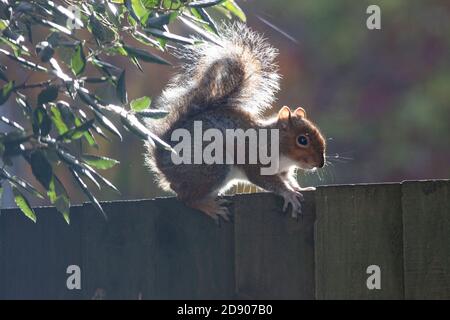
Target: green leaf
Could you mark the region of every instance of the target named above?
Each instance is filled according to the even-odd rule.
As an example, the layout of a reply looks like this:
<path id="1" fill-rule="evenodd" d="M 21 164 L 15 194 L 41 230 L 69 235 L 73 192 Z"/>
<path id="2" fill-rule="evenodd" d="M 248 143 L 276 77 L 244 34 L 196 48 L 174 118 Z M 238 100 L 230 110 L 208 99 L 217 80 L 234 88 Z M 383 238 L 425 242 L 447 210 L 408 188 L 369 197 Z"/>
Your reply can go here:
<path id="1" fill-rule="evenodd" d="M 34 187 L 24 180 L 16 176 L 11 175 L 10 173 L 5 170 L 1 168 L 0 169 L 0 177 L 6 178 L 10 183 L 16 187 L 19 187 L 25 190 L 31 194 L 41 199 L 44 199 L 44 196 L 37 190 Z"/>
<path id="2" fill-rule="evenodd" d="M 101 136 L 104 139 L 109 142 L 111 142 L 111 140 L 103 131 L 101 127 L 95 124 L 94 123 L 93 128 L 97 134 Z"/>
<path id="3" fill-rule="evenodd" d="M 82 28 L 85 26 L 84 25 L 81 19 L 75 15 L 72 11 L 65 7 L 61 5 L 56 4 L 52 1 L 48 1 L 44 4 L 48 6 L 55 12 L 57 12 L 62 14 L 67 18 L 73 21 L 73 25 L 77 26 L 78 28 Z"/>
<path id="4" fill-rule="evenodd" d="M 0 22 L 0 31 L 2 31 L 6 29 L 9 25 L 9 21 L 7 20 L 5 20 L 1 19 Z"/>
<path id="5" fill-rule="evenodd" d="M 30 117 L 32 116 L 33 112 L 32 108 L 29 104 L 26 96 L 18 92 L 16 92 L 16 100 L 17 104 L 21 107 L 24 115 L 29 118 Z"/>
<path id="6" fill-rule="evenodd" d="M 215 23 L 208 13 L 207 13 L 205 9 L 201 8 L 191 8 L 191 10 L 190 10 L 194 16 L 205 21 L 208 25 L 206 29 L 215 33 L 216 34 L 218 34 L 218 29 Z"/>
<path id="7" fill-rule="evenodd" d="M 132 34 L 133 37 L 140 42 L 146 45 L 149 45 L 155 47 L 161 51 L 164 51 L 164 49 L 161 45 L 159 41 L 148 36 L 144 33 L 139 31 L 140 30 L 135 30 Z"/>
<path id="8" fill-rule="evenodd" d="M 59 65 L 59 64 L 55 58 L 51 58 L 49 62 L 53 70 L 53 73 L 58 77 L 65 82 L 71 83 L 73 81 L 71 77 L 70 77 L 65 73 L 64 72 Z"/>
<path id="9" fill-rule="evenodd" d="M 87 186 L 76 171 L 72 168 L 70 170 L 76 182 L 78 183 L 82 190 L 97 210 L 98 211 L 103 215 L 106 220 L 108 219 L 106 214 L 98 201 L 95 197 L 89 190 Z"/>
<path id="10" fill-rule="evenodd" d="M 142 124 L 134 114 L 120 114 L 122 122 L 126 128 L 135 134 L 142 139 L 147 141 L 153 144 L 156 142 L 157 144 L 165 149 L 174 152 L 171 146 L 165 142 L 160 138 L 149 130 L 146 126 Z"/>
<path id="11" fill-rule="evenodd" d="M 100 185 L 97 181 L 96 178 L 100 180 L 102 184 L 106 185 L 115 191 L 120 193 L 116 187 L 110 182 L 102 176 L 95 171 L 91 166 L 79 160 L 72 155 L 60 149 L 57 149 L 58 154 L 63 161 L 69 164 L 72 169 L 77 173 L 80 173 L 87 177 L 100 189 Z"/>
<path id="12" fill-rule="evenodd" d="M 108 82 L 110 79 L 107 77 L 84 77 L 79 79 L 81 80 L 88 83 L 101 83 Z"/>
<path id="13" fill-rule="evenodd" d="M 89 93 L 85 88 L 81 88 L 77 90 L 81 100 L 88 105 L 91 106 L 91 109 L 94 113 L 97 121 L 105 128 L 119 137 L 122 142 L 122 136 L 120 132 L 112 122 L 112 121 L 107 118 L 101 111 L 103 107 L 98 104 L 94 96 Z"/>
<path id="14" fill-rule="evenodd" d="M 172 13 L 162 14 L 164 15 L 154 16 L 147 19 L 146 26 L 149 27 L 160 28 L 160 29 L 164 26 L 168 24 L 176 19 L 178 15 L 178 12 L 170 12 Z"/>
<path id="15" fill-rule="evenodd" d="M 225 2 L 221 5 L 224 7 L 235 16 L 241 20 L 241 21 L 246 22 L 246 16 L 244 12 L 237 4 L 234 0 L 229 0 Z"/>
<path id="16" fill-rule="evenodd" d="M 64 134 L 57 137 L 57 140 L 76 139 L 77 139 L 83 136 L 85 132 L 89 130 L 92 126 L 95 120 L 96 119 L 92 119 L 85 122 L 80 125 L 75 127 L 64 133 Z"/>
<path id="17" fill-rule="evenodd" d="M 50 102 L 56 100 L 58 96 L 59 92 L 59 86 L 54 85 L 50 85 L 39 93 L 37 102 L 39 106 L 40 106 L 48 102 Z"/>
<path id="18" fill-rule="evenodd" d="M 124 69 L 121 73 L 117 82 L 116 92 L 117 96 L 123 104 L 127 104 L 128 102 L 128 98 L 126 88 L 126 84 L 125 71 Z"/>
<path id="19" fill-rule="evenodd" d="M 202 28 L 195 23 L 183 17 L 178 18 L 186 25 L 193 30 L 198 33 L 205 38 L 212 42 L 217 44 L 217 45 L 221 46 L 221 42 L 219 38 L 213 33 Z"/>
<path id="20" fill-rule="evenodd" d="M 95 177 L 101 181 L 101 183 L 107 186 L 119 194 L 120 194 L 120 191 L 109 181 L 99 174 L 93 170 L 91 172 Z"/>
<path id="21" fill-rule="evenodd" d="M 70 222 L 70 200 L 65 189 L 63 185 L 56 175 L 53 175 L 49 185 L 49 188 L 47 194 L 50 200 L 50 201 L 63 216 L 68 225 Z"/>
<path id="22" fill-rule="evenodd" d="M 0 105 L 2 105 L 8 100 L 10 96 L 13 91 L 14 87 L 14 81 L 9 81 L 8 83 L 4 85 L 0 92 Z"/>
<path id="23" fill-rule="evenodd" d="M 89 145 L 95 148 L 98 148 L 98 146 L 95 139 L 93 135 L 90 130 L 83 131 L 85 132 L 76 133 L 73 138 L 78 140 L 78 135 L 80 135 L 84 136 Z M 89 121 L 87 116 L 83 110 L 79 109 L 78 112 L 81 117 L 84 121 L 85 122 Z M 75 125 L 78 126 L 82 125 L 82 123 L 83 123 L 79 117 L 75 117 Z M 97 132 L 97 130 L 95 126 L 93 121 L 92 126 Z"/>
<path id="24" fill-rule="evenodd" d="M 1 66 L 0 69 L 0 79 L 6 82 L 8 81 L 8 79 L 5 73 L 5 69 L 4 71 L 3 66 Z"/>
<path id="25" fill-rule="evenodd" d="M 148 118 L 159 119 L 163 118 L 169 114 L 170 113 L 166 110 L 160 109 L 146 109 L 148 110 L 143 110 L 135 113 L 138 115 L 138 116 Z"/>
<path id="26" fill-rule="evenodd" d="M 131 101 L 130 105 L 132 110 L 136 112 L 139 112 L 146 109 L 150 106 L 151 102 L 151 98 L 147 96 L 145 96 Z"/>
<path id="27" fill-rule="evenodd" d="M 64 121 L 60 108 L 59 109 L 56 105 L 52 105 L 51 108 L 51 118 L 57 130 L 59 135 L 61 135 L 65 133 L 69 130 L 65 122 Z"/>
<path id="28" fill-rule="evenodd" d="M 62 41 L 62 36 L 57 32 L 52 32 L 46 39 L 49 44 L 54 48 L 58 47 L 59 45 L 63 40 Z"/>
<path id="29" fill-rule="evenodd" d="M 10 59 L 18 62 L 24 66 L 33 70 L 46 72 L 48 71 L 46 68 L 36 64 L 36 63 L 26 60 L 25 59 L 21 57 L 17 57 L 5 50 L 0 48 L 0 52 L 4 54 Z"/>
<path id="30" fill-rule="evenodd" d="M 141 0 L 125 0 L 125 5 L 133 18 L 134 19 L 140 23 L 144 23 L 149 13 L 142 3 Z"/>
<path id="31" fill-rule="evenodd" d="M 30 55 L 30 53 L 29 49 L 25 46 L 20 43 L 24 41 L 24 37 L 14 32 L 9 28 L 8 28 L 1 32 L 2 36 L 0 36 L 0 42 L 2 42 L 6 44 L 11 48 L 13 49 L 15 56 L 19 56 L 23 54 L 26 55 Z"/>
<path id="32" fill-rule="evenodd" d="M 131 56 L 131 60 L 133 64 L 137 67 L 140 72 L 144 72 L 144 71 L 139 61 L 135 56 Z"/>
<path id="33" fill-rule="evenodd" d="M 107 28 L 96 18 L 94 14 L 91 14 L 89 18 L 89 26 L 92 33 L 95 36 L 96 40 L 102 43 L 106 42 L 111 41 L 114 39 L 114 35 L 113 31 Z"/>
<path id="34" fill-rule="evenodd" d="M 184 44 L 191 45 L 195 44 L 195 40 L 181 36 L 165 31 L 155 28 L 145 28 L 144 31 L 151 34 L 156 37 L 173 41 L 179 43 Z"/>
<path id="35" fill-rule="evenodd" d="M 87 165 L 79 161 L 76 157 L 65 151 L 60 148 L 57 148 L 57 153 L 61 160 L 68 164 L 69 164 L 70 168 L 82 174 L 87 177 L 100 189 L 100 185 L 94 177 L 92 173 L 96 173 L 94 170 Z"/>
<path id="36" fill-rule="evenodd" d="M 92 155 L 87 155 L 87 154 L 82 156 L 82 160 L 86 163 L 95 168 L 104 170 L 107 169 L 111 168 L 120 162 L 117 160 L 105 157 L 101 157 Z"/>
<path id="37" fill-rule="evenodd" d="M 51 130 L 52 126 L 52 121 L 50 117 L 48 115 L 46 110 L 42 106 L 38 106 L 33 112 L 33 130 L 34 134 L 39 135 L 45 136 L 49 134 Z"/>
<path id="38" fill-rule="evenodd" d="M 43 185 L 46 190 L 48 190 L 52 178 L 53 172 L 52 167 L 50 163 L 47 158 L 46 154 L 42 150 L 37 150 L 32 152 L 29 160 L 33 174 L 39 182 Z"/>
<path id="39" fill-rule="evenodd" d="M 61 100 L 57 101 L 56 106 L 64 122 L 67 126 L 68 127 L 70 127 L 74 125 L 75 118 L 76 118 L 71 107 L 70 106 L 66 101 Z"/>
<path id="40" fill-rule="evenodd" d="M 119 43 L 119 42 L 115 44 L 115 46 L 111 49 L 110 50 L 115 54 L 119 54 L 124 56 L 128 56 L 128 55 L 127 51 L 123 48 L 123 43 Z"/>
<path id="41" fill-rule="evenodd" d="M 97 56 L 92 57 L 88 58 L 89 63 L 90 62 L 97 68 L 102 72 L 109 78 L 107 79 L 112 79 L 113 77 L 111 72 L 109 71 L 112 70 L 121 70 L 121 69 L 113 65 L 103 61 L 99 60 Z"/>
<path id="42" fill-rule="evenodd" d="M 34 222 L 36 222 L 36 215 L 34 211 L 31 207 L 28 201 L 19 190 L 13 184 L 12 188 L 15 202 L 17 205 L 25 215 L 26 216 Z"/>
<path id="43" fill-rule="evenodd" d="M 41 19 L 39 20 L 35 20 L 41 24 L 48 26 L 51 28 L 64 33 L 68 35 L 70 35 L 72 34 L 71 30 L 66 27 L 63 26 L 55 23 L 51 21 L 45 19 Z"/>
<path id="44" fill-rule="evenodd" d="M 197 1 L 193 1 L 189 3 L 188 4 L 189 7 L 198 8 L 204 8 L 214 6 L 221 3 L 225 1 L 226 0 L 199 0 Z"/>
<path id="45" fill-rule="evenodd" d="M 71 69 L 73 73 L 77 76 L 78 76 L 83 73 L 84 70 L 86 65 L 86 61 L 81 42 L 76 48 L 71 58 L 70 63 Z"/>
<path id="46" fill-rule="evenodd" d="M 100 112 L 94 109 L 94 113 L 97 120 L 102 126 L 117 136 L 118 136 L 121 141 L 122 141 L 122 136 L 117 128 L 112 122 L 112 121 L 107 118 L 107 117 Z"/>
<path id="47" fill-rule="evenodd" d="M 95 109 L 99 109 L 100 107 L 98 104 L 94 95 L 90 94 L 88 90 L 84 88 L 79 88 L 77 91 L 78 94 L 81 100 L 86 104 L 94 108 Z"/>
<path id="48" fill-rule="evenodd" d="M 53 56 L 55 51 L 50 43 L 46 41 L 42 41 L 36 45 L 36 52 L 42 62 L 48 62 Z"/>
<path id="49" fill-rule="evenodd" d="M 166 65 L 172 65 L 168 61 L 160 57 L 145 50 L 125 45 L 123 45 L 123 47 L 127 52 L 130 56 L 133 56 L 145 62 L 161 64 Z"/>
<path id="50" fill-rule="evenodd" d="M 109 1 L 106 5 L 106 15 L 109 21 L 115 25 L 116 27 L 120 27 L 120 18 L 121 18 L 119 10 L 117 6 L 110 2 Z"/>
<path id="51" fill-rule="evenodd" d="M 24 131 L 26 130 L 21 126 L 21 125 L 16 122 L 9 119 L 4 116 L 0 116 L 0 120 L 5 123 L 19 130 Z"/>

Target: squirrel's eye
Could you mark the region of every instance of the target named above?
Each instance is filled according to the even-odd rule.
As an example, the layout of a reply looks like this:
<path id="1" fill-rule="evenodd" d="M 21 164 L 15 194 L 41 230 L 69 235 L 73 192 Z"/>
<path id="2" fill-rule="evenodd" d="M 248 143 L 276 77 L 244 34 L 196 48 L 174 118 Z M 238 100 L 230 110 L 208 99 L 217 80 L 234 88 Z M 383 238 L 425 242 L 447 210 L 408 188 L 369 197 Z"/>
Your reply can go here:
<path id="1" fill-rule="evenodd" d="M 302 135 L 300 135 L 299 137 L 298 135 L 297 142 L 300 146 L 307 146 L 308 142 L 308 140 L 306 136 Z"/>

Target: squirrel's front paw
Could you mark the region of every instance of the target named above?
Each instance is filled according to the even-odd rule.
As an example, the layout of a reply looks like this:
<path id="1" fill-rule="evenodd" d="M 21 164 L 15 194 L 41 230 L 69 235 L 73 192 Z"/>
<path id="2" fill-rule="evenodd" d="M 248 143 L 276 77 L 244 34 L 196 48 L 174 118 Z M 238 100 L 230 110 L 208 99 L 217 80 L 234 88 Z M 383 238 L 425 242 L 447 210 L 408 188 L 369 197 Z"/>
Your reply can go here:
<path id="1" fill-rule="evenodd" d="M 300 192 L 296 191 L 290 191 L 283 194 L 282 193 L 283 200 L 284 198 L 283 212 L 286 212 L 288 208 L 289 204 L 291 204 L 292 210 L 292 216 L 293 218 L 297 218 L 300 213 L 301 215 L 301 200 L 303 200 L 303 196 Z"/>

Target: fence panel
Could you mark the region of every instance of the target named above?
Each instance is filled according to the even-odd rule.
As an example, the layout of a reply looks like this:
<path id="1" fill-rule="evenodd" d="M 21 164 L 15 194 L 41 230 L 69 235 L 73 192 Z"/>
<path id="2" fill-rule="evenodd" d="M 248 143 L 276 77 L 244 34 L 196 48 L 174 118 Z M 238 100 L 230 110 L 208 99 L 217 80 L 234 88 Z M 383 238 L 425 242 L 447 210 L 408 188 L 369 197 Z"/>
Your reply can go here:
<path id="1" fill-rule="evenodd" d="M 382 184 L 377 185 L 337 186 L 319 188 L 316 192 L 316 227 L 315 231 L 316 285 L 316 299 L 403 299 L 402 224 L 402 220 L 400 196 L 400 184 Z M 372 275 L 367 273 L 367 268 L 372 265 L 379 266 L 381 274 L 381 289 L 368 289 L 367 279 Z"/>
<path id="2" fill-rule="evenodd" d="M 55 208 L 37 208 L 37 224 L 33 223 L 16 209 L 3 209 L 0 218 L 0 299 L 28 298 L 49 299 L 234 299 L 441 299 L 450 299 L 450 180 L 407 182 L 400 184 L 354 185 L 320 187 L 314 192 L 305 192 L 304 215 L 297 221 L 281 212 L 283 202 L 281 198 L 269 193 L 247 194 L 232 197 L 233 222 L 216 225 L 213 220 L 171 198 L 103 203 L 110 220 L 106 221 L 88 204 L 71 208 L 71 226 L 67 225 Z M 66 283 L 69 276 L 66 271 L 71 264 L 81 267 L 81 290 L 68 290 Z M 369 289 L 366 282 L 376 286 L 376 270 L 367 271 L 368 266 L 379 266 L 381 289 Z"/>
<path id="3" fill-rule="evenodd" d="M 234 298 L 234 265 L 233 224 L 225 224 L 219 227 L 207 216 L 196 211 L 190 210 L 174 199 L 158 199 L 153 200 L 107 203 L 104 207 L 110 218 L 107 223 L 96 213 L 92 212 L 86 220 L 83 238 L 84 260 L 88 298 L 101 294 L 105 299 L 229 299 Z M 88 210 L 93 211 L 90 205 Z"/>
<path id="4" fill-rule="evenodd" d="M 405 280 L 405 295 L 407 299 L 450 299 L 450 181 L 423 181 L 421 182 L 404 182 L 402 186 L 402 198 L 404 229 L 404 258 Z"/>
<path id="5" fill-rule="evenodd" d="M 64 299 L 81 298 L 83 293 L 79 290 L 67 290 L 66 281 L 69 276 L 66 272 L 68 266 L 79 263 L 82 253 L 80 237 L 82 226 L 81 207 L 73 207 L 71 226 L 67 225 L 62 216 L 52 208 L 41 208 L 35 209 L 37 220 L 36 224 L 27 218 L 17 209 L 3 209 L 0 218 L 0 299 Z"/>
<path id="6" fill-rule="evenodd" d="M 314 223 L 314 199 L 313 192 L 304 192 L 305 198 L 303 205 L 303 215 L 297 222 L 288 215 L 281 212 L 283 202 L 281 198 L 267 193 L 243 195 L 235 203 L 235 213 L 236 284 L 238 297 L 256 299 L 314 299 L 314 237 L 313 233 Z"/>

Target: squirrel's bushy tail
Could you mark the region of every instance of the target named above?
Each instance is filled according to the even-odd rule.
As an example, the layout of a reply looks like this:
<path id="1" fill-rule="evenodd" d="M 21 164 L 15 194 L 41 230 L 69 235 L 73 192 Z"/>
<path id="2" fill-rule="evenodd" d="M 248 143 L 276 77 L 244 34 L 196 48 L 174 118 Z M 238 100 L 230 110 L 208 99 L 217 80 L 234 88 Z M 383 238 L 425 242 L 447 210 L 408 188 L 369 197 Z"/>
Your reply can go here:
<path id="1" fill-rule="evenodd" d="M 239 23 L 225 24 L 220 27 L 220 37 L 217 43 L 207 42 L 197 45 L 193 45 L 181 51 L 180 56 L 187 60 L 182 67 L 182 72 L 174 78 L 163 92 L 157 103 L 157 107 L 169 109 L 171 114 L 166 121 L 173 123 L 173 121 L 187 119 L 192 115 L 213 108 L 221 107 L 234 108 L 244 108 L 254 113 L 262 112 L 272 104 L 275 92 L 279 89 L 279 75 L 274 60 L 278 52 L 272 47 L 258 34 L 250 30 L 246 25 Z"/>

